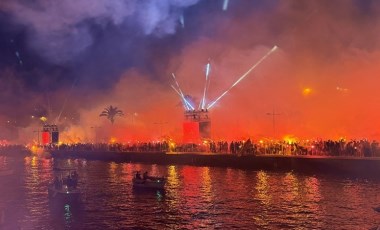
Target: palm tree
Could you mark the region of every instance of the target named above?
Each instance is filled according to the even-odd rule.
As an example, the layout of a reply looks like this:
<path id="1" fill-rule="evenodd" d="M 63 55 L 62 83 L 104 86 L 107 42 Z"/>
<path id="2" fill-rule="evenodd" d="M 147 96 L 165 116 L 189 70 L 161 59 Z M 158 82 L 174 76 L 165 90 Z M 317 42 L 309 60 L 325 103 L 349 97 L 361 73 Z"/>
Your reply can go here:
<path id="1" fill-rule="evenodd" d="M 124 115 L 123 111 L 118 109 L 117 107 L 113 107 L 111 104 L 110 106 L 104 109 L 99 116 L 101 117 L 104 116 L 111 121 L 112 125 L 113 124 L 116 116 L 122 116 Z"/>

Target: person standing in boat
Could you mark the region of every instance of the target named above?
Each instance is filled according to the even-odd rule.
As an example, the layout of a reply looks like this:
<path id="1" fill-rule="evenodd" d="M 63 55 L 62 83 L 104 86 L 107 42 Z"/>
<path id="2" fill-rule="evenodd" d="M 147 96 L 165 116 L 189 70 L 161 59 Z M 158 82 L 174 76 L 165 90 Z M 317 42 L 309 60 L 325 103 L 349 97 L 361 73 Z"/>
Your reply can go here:
<path id="1" fill-rule="evenodd" d="M 73 171 L 71 175 L 71 177 L 75 180 L 79 179 L 78 178 L 78 175 L 76 171 Z"/>
<path id="2" fill-rule="evenodd" d="M 148 173 L 146 170 L 143 175 L 143 180 L 147 180 L 148 178 Z"/>
<path id="3" fill-rule="evenodd" d="M 137 171 L 135 176 L 137 180 L 138 179 L 142 179 L 139 171 Z"/>
<path id="4" fill-rule="evenodd" d="M 72 180 L 72 184 L 73 188 L 76 188 L 77 187 L 78 179 L 78 175 L 76 171 L 74 171 L 71 175 Z"/>
<path id="5" fill-rule="evenodd" d="M 70 174 L 68 175 L 67 176 L 66 183 L 67 187 L 72 187 L 73 185 L 73 181 Z"/>
<path id="6" fill-rule="evenodd" d="M 62 186 L 62 184 L 58 177 L 56 176 L 54 180 L 54 186 L 56 189 L 60 189 Z"/>

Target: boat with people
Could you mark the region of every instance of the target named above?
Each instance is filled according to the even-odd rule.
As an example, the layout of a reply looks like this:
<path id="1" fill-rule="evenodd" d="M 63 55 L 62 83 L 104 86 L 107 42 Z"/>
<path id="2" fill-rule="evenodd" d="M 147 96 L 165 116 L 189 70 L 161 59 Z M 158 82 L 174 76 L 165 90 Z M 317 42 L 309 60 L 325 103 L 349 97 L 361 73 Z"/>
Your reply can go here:
<path id="1" fill-rule="evenodd" d="M 132 180 L 133 186 L 133 188 L 144 189 L 152 189 L 163 190 L 165 186 L 166 182 L 166 178 L 164 177 L 149 176 L 148 173 L 149 172 L 145 172 L 142 177 L 139 171 L 137 171 L 134 176 Z"/>
<path id="2" fill-rule="evenodd" d="M 78 182 L 78 175 L 75 170 L 74 172 L 69 173 L 66 178 L 56 176 L 53 182 L 48 185 L 48 190 L 49 198 L 52 199 L 57 200 L 61 200 L 67 202 L 71 202 L 80 201 L 81 191 L 77 186 Z"/>

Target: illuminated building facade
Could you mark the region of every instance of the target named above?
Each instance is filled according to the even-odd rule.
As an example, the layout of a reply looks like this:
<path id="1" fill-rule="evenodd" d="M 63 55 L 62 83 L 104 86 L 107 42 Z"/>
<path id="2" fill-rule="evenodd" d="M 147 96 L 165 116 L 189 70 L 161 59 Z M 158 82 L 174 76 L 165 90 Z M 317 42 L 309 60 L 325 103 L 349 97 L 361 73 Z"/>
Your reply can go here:
<path id="1" fill-rule="evenodd" d="M 183 141 L 186 143 L 196 143 L 202 140 L 209 139 L 211 138 L 211 121 L 207 110 L 196 110 L 192 111 L 186 111 L 184 112 L 183 133 Z"/>
<path id="2" fill-rule="evenodd" d="M 45 124 L 42 129 L 41 135 L 42 143 L 43 145 L 54 144 L 58 144 L 59 140 L 59 131 L 57 125 L 51 125 Z"/>

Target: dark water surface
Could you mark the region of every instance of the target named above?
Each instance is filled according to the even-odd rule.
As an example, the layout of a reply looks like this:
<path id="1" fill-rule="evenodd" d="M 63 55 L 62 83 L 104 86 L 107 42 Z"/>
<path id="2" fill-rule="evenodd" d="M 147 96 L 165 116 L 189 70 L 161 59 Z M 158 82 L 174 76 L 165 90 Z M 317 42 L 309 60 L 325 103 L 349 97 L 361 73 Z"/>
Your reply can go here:
<path id="1" fill-rule="evenodd" d="M 11 168 L 16 171 L 10 176 L 0 176 L 0 208 L 3 212 L 1 229 L 158 229 L 334 229 L 370 229 L 380 224 L 380 214 L 372 209 L 380 204 L 380 181 L 348 178 L 328 175 L 307 175 L 287 172 L 251 171 L 227 168 L 215 168 L 209 167 L 148 165 L 131 163 L 119 163 L 79 160 L 58 160 L 35 157 L 20 158 L 0 156 L 0 169 Z M 54 165 L 75 167 L 79 175 L 79 185 L 83 192 L 82 202 L 78 204 L 69 204 L 53 202 L 48 199 L 47 185 L 58 173 L 52 169 Z M 135 170 L 148 171 L 153 175 L 165 175 L 168 179 L 165 192 L 139 192 L 132 189 L 131 181 Z"/>

